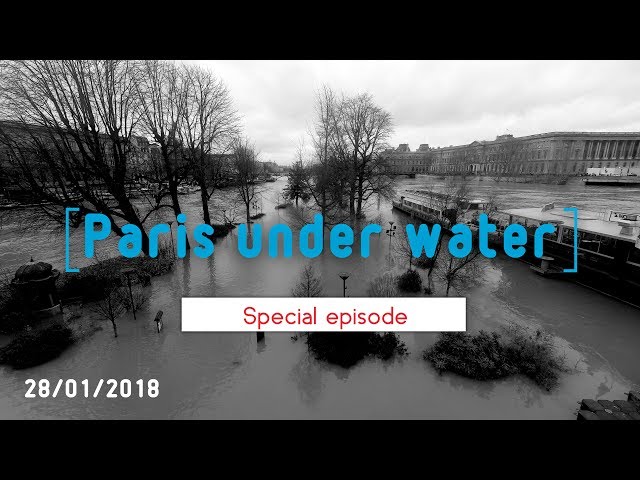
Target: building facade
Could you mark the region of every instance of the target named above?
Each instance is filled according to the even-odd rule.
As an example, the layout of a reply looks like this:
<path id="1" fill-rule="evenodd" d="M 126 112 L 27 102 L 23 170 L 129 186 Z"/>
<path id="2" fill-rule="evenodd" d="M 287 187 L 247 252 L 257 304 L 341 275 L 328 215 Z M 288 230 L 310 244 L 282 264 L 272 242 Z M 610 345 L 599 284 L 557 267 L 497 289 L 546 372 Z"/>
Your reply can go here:
<path id="1" fill-rule="evenodd" d="M 411 151 L 408 144 L 400 144 L 398 148 L 394 149 L 389 149 L 384 152 L 387 168 L 387 172 L 394 175 L 404 174 L 405 175 L 414 175 L 420 173 L 425 174 L 429 172 L 430 160 L 431 158 L 429 144 L 421 144 L 417 151 Z"/>
<path id="2" fill-rule="evenodd" d="M 52 131 L 36 125 L 25 125 L 20 122 L 0 120 L 0 194 L 4 194 L 13 189 L 15 180 L 20 174 L 20 169 L 12 161 L 12 149 L 20 149 L 23 153 L 32 150 L 37 150 L 36 145 L 41 144 L 52 152 L 56 152 L 56 142 L 61 142 L 61 137 Z M 142 172 L 148 167 L 154 147 L 159 152 L 158 148 L 150 143 L 147 138 L 137 135 L 129 135 L 129 150 L 127 156 L 129 173 L 133 176 Z M 115 157 L 113 153 L 113 144 L 105 133 L 100 133 L 100 138 L 104 140 L 104 151 L 107 164 L 112 167 Z M 70 137 L 69 143 L 72 150 L 79 154 L 80 148 L 76 141 Z M 35 159 L 39 156 L 34 153 L 34 165 Z"/>
<path id="3" fill-rule="evenodd" d="M 640 132 L 625 133 L 619 132 L 604 133 L 584 132 L 553 132 L 515 138 L 511 135 L 499 135 L 492 141 L 475 141 L 470 144 L 443 148 L 431 149 L 430 173 L 459 173 L 485 175 L 525 175 L 530 174 L 577 175 L 585 174 L 588 168 L 598 168 L 633 167 L 640 166 Z"/>
<path id="4" fill-rule="evenodd" d="M 640 167 L 640 132 L 553 132 L 520 137 L 515 137 L 509 134 L 497 136 L 493 141 L 475 141 L 467 145 L 431 148 L 426 144 L 421 145 L 419 149 L 412 152 L 407 144 L 401 144 L 398 148 L 385 151 L 388 171 L 392 174 L 418 174 L 422 173 L 441 174 L 510 175 L 533 175 L 540 174 L 563 175 L 585 175 L 588 168 L 627 168 Z"/>

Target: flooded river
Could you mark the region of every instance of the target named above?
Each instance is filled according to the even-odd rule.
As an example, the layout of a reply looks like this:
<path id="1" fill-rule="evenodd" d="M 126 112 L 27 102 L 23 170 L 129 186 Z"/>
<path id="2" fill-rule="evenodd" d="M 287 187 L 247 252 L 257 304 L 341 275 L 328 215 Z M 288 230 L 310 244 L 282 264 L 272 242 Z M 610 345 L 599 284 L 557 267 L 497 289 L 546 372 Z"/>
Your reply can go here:
<path id="1" fill-rule="evenodd" d="M 0 367 L 0 418 L 547 418 L 572 419 L 580 398 L 622 398 L 629 389 L 640 388 L 640 311 L 579 286 L 537 276 L 523 263 L 500 257 L 488 262 L 480 278 L 468 290 L 468 330 L 497 329 L 510 323 L 542 328 L 554 335 L 570 371 L 562 376 L 558 389 L 548 394 L 526 378 L 516 377 L 499 381 L 477 382 L 449 374 L 439 375 L 421 359 L 423 350 L 435 341 L 436 334 L 401 334 L 411 353 L 406 359 L 389 362 L 367 360 L 348 370 L 310 360 L 304 341 L 293 341 L 288 334 L 266 334 L 265 344 L 257 344 L 254 334 L 180 333 L 180 297 L 185 296 L 288 296 L 306 259 L 295 253 L 291 259 L 272 259 L 265 255 L 247 260 L 236 251 L 236 232 L 217 243 L 214 255 L 204 260 L 194 256 L 178 262 L 173 273 L 152 279 L 149 306 L 134 320 L 128 313 L 119 320 L 119 338 L 114 338 L 109 325 L 85 341 L 74 346 L 57 359 L 39 367 L 21 371 Z M 587 187 L 574 179 L 566 186 L 501 183 L 473 178 L 471 188 L 477 198 L 496 193 L 501 207 L 538 206 L 553 201 L 595 210 L 640 210 L 640 188 Z M 94 386 L 100 378 L 158 379 L 161 393 L 156 399 L 63 398 L 49 399 L 25 399 L 25 379 L 86 379 Z M 372 241 L 371 257 L 365 260 L 357 256 L 340 261 L 327 254 L 314 261 L 327 297 L 343 294 L 339 271 L 349 271 L 348 296 L 365 296 L 369 279 L 383 272 L 404 268 L 389 258 L 387 237 Z M 16 213 L 4 216 L 0 236 L 0 264 L 3 270 L 13 271 L 32 256 L 64 269 L 64 232 L 46 234 L 28 229 L 18 230 Z M 287 179 L 280 179 L 263 194 L 264 227 L 289 220 L 287 211 L 273 208 Z M 182 197 L 189 224 L 200 223 L 199 193 Z M 385 202 L 369 211 L 369 221 L 401 220 Z M 71 244 L 73 267 L 87 264 L 80 251 L 81 232 L 74 232 Z M 400 187 L 431 184 L 439 189 L 445 181 L 429 177 L 400 180 Z M 159 335 L 152 320 L 159 308 L 164 311 L 165 328 Z"/>

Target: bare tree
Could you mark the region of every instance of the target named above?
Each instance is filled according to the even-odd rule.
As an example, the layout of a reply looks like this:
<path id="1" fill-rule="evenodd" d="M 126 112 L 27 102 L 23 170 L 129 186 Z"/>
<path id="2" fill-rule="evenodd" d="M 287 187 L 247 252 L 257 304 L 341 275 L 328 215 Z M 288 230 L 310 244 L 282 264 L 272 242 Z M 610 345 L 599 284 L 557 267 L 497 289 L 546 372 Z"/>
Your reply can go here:
<path id="1" fill-rule="evenodd" d="M 462 258 L 457 258 L 448 253 L 449 258 L 444 261 L 440 262 L 440 266 L 437 269 L 437 274 L 445 283 L 446 287 L 445 296 L 449 296 L 451 286 L 456 287 L 464 284 L 470 280 L 479 276 L 481 272 L 481 265 L 478 260 L 482 258 L 479 249 L 475 248 L 466 256 Z"/>
<path id="2" fill-rule="evenodd" d="M 408 270 L 412 270 L 414 257 L 407 233 L 406 228 L 409 223 L 405 220 L 402 220 L 398 226 L 398 237 L 397 241 L 393 245 L 393 250 L 396 255 L 399 256 L 402 261 L 408 263 Z"/>
<path id="3" fill-rule="evenodd" d="M 229 173 L 226 153 L 230 150 L 233 138 L 237 137 L 240 129 L 238 116 L 233 106 L 231 96 L 225 84 L 210 71 L 196 66 L 184 66 L 182 70 L 186 93 L 186 101 L 183 109 L 180 134 L 192 173 L 200 189 L 204 223 L 210 224 L 211 220 L 208 203 L 215 190 L 224 182 Z"/>
<path id="4" fill-rule="evenodd" d="M 397 284 L 398 278 L 389 272 L 385 272 L 385 273 L 373 279 L 369 284 L 367 294 L 371 297 L 395 297 L 400 296 L 398 291 Z"/>
<path id="5" fill-rule="evenodd" d="M 349 161 L 351 173 L 349 191 L 349 202 L 350 212 L 358 217 L 362 215 L 364 206 L 371 195 L 376 194 L 388 195 L 393 180 L 385 174 L 386 168 L 384 152 L 388 147 L 387 141 L 393 133 L 393 125 L 391 115 L 383 109 L 374 103 L 373 97 L 369 94 L 361 94 L 356 96 L 343 98 L 339 111 L 339 115 L 334 118 L 337 123 L 335 130 L 336 145 L 342 159 Z"/>
<path id="6" fill-rule="evenodd" d="M 347 173 L 340 164 L 335 152 L 335 132 L 336 124 L 335 117 L 339 106 L 337 98 L 333 91 L 325 85 L 322 90 L 317 93 L 315 107 L 315 117 L 312 129 L 309 133 L 311 140 L 311 158 L 304 166 L 304 173 L 303 182 L 306 190 L 323 217 L 323 228 L 332 223 L 338 223 L 343 220 L 341 213 L 343 202 L 343 188 Z M 304 159 L 304 146 L 300 145 L 298 153 L 299 160 Z"/>
<path id="7" fill-rule="evenodd" d="M 314 268 L 310 263 L 302 269 L 296 285 L 292 290 L 292 296 L 297 297 L 320 297 L 323 293 L 323 289 L 320 277 L 315 272 Z"/>
<path id="8" fill-rule="evenodd" d="M 260 169 L 260 165 L 258 161 L 258 154 L 249 139 L 236 139 L 233 143 L 231 157 L 237 192 L 239 198 L 245 206 L 246 220 L 248 226 L 251 222 L 251 215 L 250 211 L 252 202 L 259 195 L 260 190 L 256 182 Z"/>
<path id="9" fill-rule="evenodd" d="M 137 84 L 137 90 L 140 107 L 140 127 L 142 132 L 150 137 L 158 145 L 159 161 L 158 177 L 149 179 L 159 185 L 167 184 L 167 191 L 160 187 L 161 197 L 164 193 L 169 195 L 174 213 L 176 217 L 181 213 L 181 209 L 178 196 L 178 187 L 188 174 L 189 164 L 184 158 L 180 135 L 187 101 L 186 85 L 180 67 L 171 62 L 154 60 L 146 60 L 139 64 L 139 80 Z"/>
<path id="10" fill-rule="evenodd" d="M 116 234 L 123 235 L 119 225 L 124 221 L 137 226 L 142 231 L 142 251 L 148 252 L 148 238 L 142 224 L 159 205 L 151 204 L 148 212 L 143 214 L 131 203 L 126 187 L 127 183 L 132 181 L 132 171 L 145 160 L 144 140 L 134 135 L 138 120 L 138 79 L 134 63 L 129 61 L 97 60 L 73 60 L 47 61 L 7 61 L 0 66 L 0 92 L 3 118 L 12 118 L 12 122 L 0 122 L 0 141 L 8 151 L 14 174 L 13 182 L 40 203 L 37 212 L 42 216 L 63 225 L 65 219 L 64 206 L 80 206 L 80 214 L 71 219 L 74 226 L 78 226 L 86 213 L 100 212 L 108 217 Z"/>
<path id="11" fill-rule="evenodd" d="M 93 303 L 92 304 L 92 308 L 95 313 L 102 318 L 110 321 L 112 325 L 115 338 L 118 334 L 116 321 L 127 309 L 127 301 L 126 299 L 128 294 L 123 287 L 113 285 L 106 288 L 104 296 L 99 300 Z"/>

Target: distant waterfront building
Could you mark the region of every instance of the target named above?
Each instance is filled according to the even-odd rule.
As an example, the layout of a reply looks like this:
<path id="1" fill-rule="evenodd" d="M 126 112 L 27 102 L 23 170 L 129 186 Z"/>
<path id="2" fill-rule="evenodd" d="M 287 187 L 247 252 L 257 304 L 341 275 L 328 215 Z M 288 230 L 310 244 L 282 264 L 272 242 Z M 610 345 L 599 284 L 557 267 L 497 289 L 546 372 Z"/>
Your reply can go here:
<path id="1" fill-rule="evenodd" d="M 387 149 L 384 153 L 387 163 L 387 171 L 392 174 L 405 174 L 409 175 L 419 173 L 428 173 L 430 162 L 430 150 L 428 144 L 421 144 L 417 150 L 412 152 L 407 144 L 400 144 L 398 148 L 394 149 Z"/>
<path id="2" fill-rule="evenodd" d="M 427 173 L 440 174 L 511 175 L 545 174 L 566 175 L 577 175 L 586 174 L 588 168 L 631 168 L 640 166 L 640 132 L 553 132 L 520 137 L 507 134 L 498 136 L 492 141 L 475 141 L 467 145 L 431 148 L 423 144 L 417 152 L 411 152 L 406 144 L 386 152 L 389 171 L 396 174 Z"/>
<path id="3" fill-rule="evenodd" d="M 20 190 L 16 185 L 16 181 L 21 175 L 20 169 L 11 161 L 16 149 L 25 154 L 32 151 L 35 165 L 39 155 L 36 150 L 45 147 L 55 154 L 59 154 L 55 147 L 56 141 L 60 141 L 60 135 L 52 130 L 36 125 L 26 125 L 21 122 L 6 120 L 0 120 L 0 193 L 10 197 L 21 196 Z M 159 153 L 159 148 L 150 143 L 146 137 L 132 134 L 129 138 L 128 166 L 129 172 L 133 175 L 141 173 L 148 165 L 155 147 Z M 115 158 L 112 151 L 113 145 L 108 136 L 100 132 L 100 137 L 104 142 L 107 163 L 113 165 Z M 73 137 L 69 135 L 69 142 L 75 152 L 79 152 L 79 147 Z"/>
<path id="4" fill-rule="evenodd" d="M 588 168 L 633 167 L 640 165 L 640 132 L 625 133 L 619 132 L 604 133 L 586 132 L 553 132 L 515 138 L 511 135 L 500 135 L 493 141 L 475 141 L 468 145 L 454 146 L 432 150 L 431 173 L 508 174 L 544 174 L 577 175 L 586 173 Z"/>

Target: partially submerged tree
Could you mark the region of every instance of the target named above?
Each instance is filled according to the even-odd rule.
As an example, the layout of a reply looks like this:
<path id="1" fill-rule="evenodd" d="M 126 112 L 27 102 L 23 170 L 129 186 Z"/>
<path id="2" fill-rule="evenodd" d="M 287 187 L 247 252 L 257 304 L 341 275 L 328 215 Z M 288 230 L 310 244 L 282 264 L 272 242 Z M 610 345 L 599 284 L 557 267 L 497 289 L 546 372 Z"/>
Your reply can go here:
<path id="1" fill-rule="evenodd" d="M 447 252 L 448 258 L 443 261 L 439 262 L 439 266 L 436 270 L 439 277 L 444 281 L 446 289 L 445 296 L 449 296 L 450 288 L 465 284 L 469 281 L 480 276 L 482 270 L 481 253 L 479 249 L 475 248 L 468 255 L 461 258 L 457 258 Z"/>
<path id="2" fill-rule="evenodd" d="M 93 311 L 102 318 L 111 322 L 115 338 L 118 334 L 116 321 L 127 309 L 127 296 L 128 294 L 122 286 L 111 285 L 105 289 L 105 296 L 92 304 Z"/>
<path id="3" fill-rule="evenodd" d="M 322 296 L 323 290 L 321 279 L 316 273 L 314 268 L 311 264 L 307 264 L 302 270 L 296 284 L 292 290 L 292 296 L 297 297 L 318 297 Z"/>
<path id="4" fill-rule="evenodd" d="M 302 151 L 299 151 L 297 160 L 293 164 L 288 174 L 288 182 L 285 190 L 286 198 L 295 202 L 296 208 L 299 204 L 299 200 L 301 199 L 305 201 L 309 199 L 309 195 L 305 186 L 305 177 L 306 173 L 304 168 Z"/>
<path id="5" fill-rule="evenodd" d="M 189 166 L 183 154 L 181 138 L 181 129 L 184 121 L 187 98 L 186 82 L 179 66 L 170 62 L 155 60 L 145 60 L 138 65 L 137 95 L 139 99 L 140 109 L 140 130 L 157 144 L 158 160 L 157 177 L 148 179 L 154 183 L 160 186 L 160 197 L 167 193 L 170 198 L 175 217 L 182 213 L 178 195 L 178 186 L 187 177 Z M 166 190 L 162 186 L 166 184 Z"/>
<path id="6" fill-rule="evenodd" d="M 374 103 L 373 97 L 369 94 L 361 94 L 353 97 L 343 97 L 334 116 L 333 145 L 336 154 L 348 171 L 348 184 L 349 207 L 350 214 L 360 217 L 363 212 L 363 208 L 371 196 L 375 194 L 385 196 L 391 195 L 392 179 L 386 175 L 385 160 L 383 153 L 388 147 L 387 142 L 393 132 L 393 125 L 391 115 L 386 111 Z"/>
<path id="7" fill-rule="evenodd" d="M 323 228 L 334 223 L 339 223 L 344 220 L 341 210 L 343 206 L 343 189 L 345 182 L 345 171 L 340 165 L 336 156 L 334 146 L 335 129 L 338 101 L 332 90 L 326 86 L 316 95 L 315 118 L 310 134 L 311 142 L 311 158 L 305 167 L 304 186 L 323 218 Z M 301 145 L 299 155 L 300 159 L 303 154 Z"/>
<path id="8" fill-rule="evenodd" d="M 211 218 L 208 203 L 216 188 L 225 183 L 229 175 L 228 152 L 232 145 L 232 139 L 237 137 L 240 129 L 238 116 L 233 106 L 231 96 L 225 84 L 210 71 L 196 66 L 186 66 L 181 69 L 185 85 L 186 99 L 182 113 L 180 135 L 193 177 L 200 189 L 204 223 L 211 224 Z"/>
<path id="9" fill-rule="evenodd" d="M 260 165 L 258 161 L 258 155 L 253 144 L 249 139 L 236 139 L 233 143 L 231 154 L 231 160 L 238 197 L 245 207 L 246 219 L 247 226 L 251 223 L 251 207 L 253 200 L 259 195 L 260 190 L 256 182 L 260 169 Z"/>

